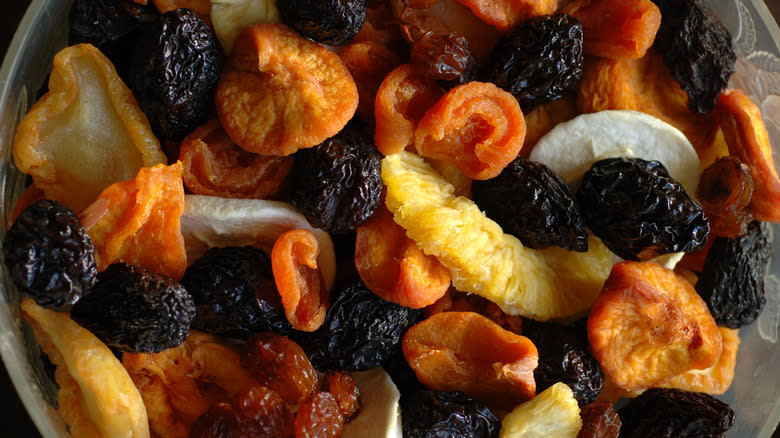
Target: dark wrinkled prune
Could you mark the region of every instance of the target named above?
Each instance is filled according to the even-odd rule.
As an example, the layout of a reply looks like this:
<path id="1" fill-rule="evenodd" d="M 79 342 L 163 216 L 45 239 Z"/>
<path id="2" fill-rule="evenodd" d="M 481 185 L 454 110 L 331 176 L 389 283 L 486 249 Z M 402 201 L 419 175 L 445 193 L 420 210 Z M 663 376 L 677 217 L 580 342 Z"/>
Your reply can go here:
<path id="1" fill-rule="evenodd" d="M 367 13 L 366 0 L 286 0 L 277 2 L 277 6 L 283 23 L 293 28 L 306 37 L 321 43 L 333 45 L 341 45 L 353 39 L 358 33 L 365 22 Z"/>
<path id="2" fill-rule="evenodd" d="M 580 414 L 583 424 L 576 438 L 618 438 L 621 424 L 620 418 L 610 402 L 594 402 L 581 407 Z"/>
<path id="3" fill-rule="evenodd" d="M 139 29 L 141 34 L 135 47 L 128 83 L 141 108 L 147 116 L 154 132 L 162 140 L 178 141 L 208 119 L 220 69 L 219 43 L 215 34 L 192 10 L 182 8 L 161 15 L 160 19 Z"/>
<path id="4" fill-rule="evenodd" d="M 158 352 L 181 344 L 189 334 L 191 323 L 195 315 L 195 306 L 191 296 L 180 284 L 169 278 L 131 265 L 118 263 L 110 265 L 105 271 L 98 274 L 97 283 L 92 292 L 85 296 L 74 305 L 71 313 L 72 319 L 92 332 L 105 343 L 124 352 Z"/>
<path id="5" fill-rule="evenodd" d="M 26 208 L 18 217 L 7 233 L 3 245 L 3 254 L 12 279 L 22 292 L 31 297 L 42 306 L 59 310 L 74 303 L 95 284 L 97 276 L 94 246 L 76 215 L 67 207 L 55 201 L 47 200 L 40 200 Z"/>
<path id="6" fill-rule="evenodd" d="M 718 325 L 722 325 L 733 329 L 752 323 L 759 315 L 766 302 L 764 287 L 764 278 L 772 251 L 772 246 L 759 222 L 754 221 L 749 224 L 747 234 L 736 238 L 716 237 L 705 258 L 702 272 L 695 287 L 697 292 L 704 300 Z"/>
<path id="7" fill-rule="evenodd" d="M 689 96 L 688 108 L 695 113 L 704 114 L 712 111 L 720 94 L 735 71 L 736 55 L 731 44 L 732 39 L 728 30 L 701 0 L 653 0 L 661 11 L 662 21 L 654 42 L 654 47 L 661 55 L 671 72 Z"/>
<path id="8" fill-rule="evenodd" d="M 367 288 L 362 282 L 358 281 L 349 286 L 338 291 L 331 296 L 331 304 L 324 323 L 317 331 L 310 333 L 297 332 L 294 338 L 304 349 L 313 365 L 320 370 L 331 370 L 364 371 L 381 365 L 400 349 L 403 334 L 422 318 L 422 311 L 412 309 L 381 299 Z"/>
<path id="9" fill-rule="evenodd" d="M 706 244 L 709 234 L 709 222 L 702 209 L 669 174 L 665 167 L 658 161 L 650 161 L 638 158 L 611 158 L 598 161 L 586 172 L 576 198 L 587 225 L 595 235 L 602 239 L 605 245 L 617 255 L 628 260 L 646 260 L 668 253 L 693 251 L 701 248 Z"/>
<path id="10" fill-rule="evenodd" d="M 523 22 L 495 45 L 489 63 L 483 76 L 484 80 L 492 82 L 513 94 L 520 104 L 524 114 L 543 104 L 560 98 L 568 92 L 576 89 L 583 72 L 583 56 L 582 47 L 583 37 L 582 24 L 576 19 L 563 13 L 541 16 Z"/>
<path id="11" fill-rule="evenodd" d="M 522 334 L 530 339 L 538 349 L 539 357 L 539 362 L 534 374 L 537 392 L 540 392 L 558 382 L 566 383 L 571 389 L 580 406 L 593 402 L 603 390 L 604 376 L 599 363 L 591 353 L 586 340 L 576 326 L 563 326 L 551 323 L 543 323 L 531 320 L 524 320 L 522 326 Z"/>
<path id="12" fill-rule="evenodd" d="M 443 88 L 449 89 L 476 79 L 476 60 L 468 48 L 468 42 L 465 37 L 454 34 L 444 35 L 428 32 L 414 43 L 410 53 L 411 63 L 421 72 L 439 83 Z"/>
<path id="13" fill-rule="evenodd" d="M 235 247 L 212 248 L 188 267 L 180 282 L 193 297 L 197 310 L 197 315 L 193 323 L 193 327 L 203 331 L 230 337 L 245 339 L 253 332 L 272 331 L 283 334 L 293 331 L 286 318 L 279 294 L 274 282 L 270 258 L 258 248 L 248 247 Z"/>
<path id="14" fill-rule="evenodd" d="M 664 389 L 654 388 L 646 391 L 618 411 L 622 423 L 620 438 L 645 438 L 649 437 L 660 438 L 699 438 L 704 437 L 713 438 L 724 437 L 727 430 L 733 425 L 734 411 L 725 403 L 707 394 L 674 389 Z"/>
<path id="15" fill-rule="evenodd" d="M 304 214 L 312 225 L 335 234 L 343 234 L 353 231 L 372 215 L 379 205 L 382 187 L 380 172 L 380 155 L 370 136 L 355 122 L 349 124 L 339 134 L 312 148 L 299 150 L 295 156 L 293 204 Z"/>
<path id="16" fill-rule="evenodd" d="M 526 246 L 539 249 L 555 245 L 571 250 L 583 252 L 588 250 L 587 231 L 580 213 L 575 204 L 574 196 L 569 187 L 552 171 L 545 165 L 520 157 L 511 162 L 496 178 L 472 182 L 472 197 L 474 201 L 487 216 L 497 222 L 505 232 L 515 235 Z"/>
<path id="17" fill-rule="evenodd" d="M 462 392 L 447 392 L 428 390 L 415 393 L 402 398 L 401 402 L 403 437 L 410 438 L 480 437 L 489 438 L 495 438 L 499 437 L 500 422 L 484 403 L 474 399 Z"/>

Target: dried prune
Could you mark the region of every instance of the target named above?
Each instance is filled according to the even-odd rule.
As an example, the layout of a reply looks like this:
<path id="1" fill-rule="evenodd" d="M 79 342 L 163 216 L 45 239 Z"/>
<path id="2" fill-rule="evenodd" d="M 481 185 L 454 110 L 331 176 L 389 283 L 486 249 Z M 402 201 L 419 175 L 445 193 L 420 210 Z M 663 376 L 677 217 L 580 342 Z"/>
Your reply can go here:
<path id="1" fill-rule="evenodd" d="M 296 333 L 293 337 L 306 351 L 312 363 L 317 369 L 324 370 L 337 369 L 351 371 L 364 371 L 381 365 L 400 350 L 403 334 L 422 317 L 422 311 L 410 309 L 382 299 L 369 290 L 362 282 L 357 281 L 331 295 L 331 304 L 322 327 L 313 333 Z"/>
<path id="2" fill-rule="evenodd" d="M 735 238 L 717 237 L 708 251 L 700 277 L 695 287 L 697 292 L 704 300 L 718 325 L 722 325 L 734 329 L 752 323 L 759 315 L 766 301 L 764 289 L 764 277 L 772 250 L 772 246 L 760 222 L 754 221 L 749 224 L 746 235 Z"/>
<path id="3" fill-rule="evenodd" d="M 94 245 L 76 216 L 69 208 L 55 201 L 41 199 L 23 210 L 6 234 L 3 244 L 3 253 L 6 265 L 14 282 L 23 292 L 31 297 L 42 306 L 54 309 L 59 309 L 73 304 L 95 284 L 97 276 Z"/>
<path id="4" fill-rule="evenodd" d="M 621 424 L 620 418 L 610 402 L 594 402 L 582 407 L 580 413 L 583 424 L 576 438 L 618 438 Z"/>
<path id="5" fill-rule="evenodd" d="M 731 44 L 732 39 L 728 30 L 701 0 L 653 0 L 661 11 L 662 19 L 653 47 L 660 53 L 671 72 L 688 95 L 688 108 L 696 114 L 705 114 L 712 111 L 722 91 L 735 71 L 736 55 Z"/>
<path id="6" fill-rule="evenodd" d="M 382 187 L 380 172 L 380 155 L 371 138 L 357 123 L 350 124 L 338 134 L 315 147 L 298 151 L 295 155 L 293 204 L 304 214 L 312 225 L 334 234 L 343 234 L 353 231 L 372 215 L 379 204 Z"/>
<path id="7" fill-rule="evenodd" d="M 412 45 L 410 56 L 412 65 L 431 79 L 436 80 L 443 88 L 448 89 L 475 79 L 477 72 L 475 59 L 468 47 L 468 42 L 465 37 L 455 34 L 444 35 L 427 32 Z"/>
<path id="8" fill-rule="evenodd" d="M 622 422 L 620 437 L 644 437 L 666 438 L 707 437 L 716 438 L 725 436 L 726 431 L 733 425 L 734 411 L 725 403 L 707 394 L 673 389 L 664 389 L 654 388 L 646 391 L 617 412 Z"/>
<path id="9" fill-rule="evenodd" d="M 484 73 L 484 80 L 492 82 L 510 92 L 516 97 L 525 114 L 543 104 L 560 98 L 568 92 L 576 89 L 583 72 L 583 40 L 582 23 L 569 15 L 560 13 L 553 15 L 545 15 L 528 20 L 514 29 L 497 43 Z"/>
<path id="10" fill-rule="evenodd" d="M 141 34 L 135 46 L 128 82 L 140 106 L 148 117 L 153 130 L 162 140 L 177 141 L 207 121 L 220 70 L 220 54 L 218 41 L 213 31 L 191 10 L 183 8 L 163 14 L 158 21 L 144 26 L 139 30 Z"/>
<path id="11" fill-rule="evenodd" d="M 258 248 L 248 247 L 235 247 L 212 248 L 188 267 L 180 283 L 193 295 L 198 314 L 193 322 L 193 327 L 210 333 L 239 338 L 247 338 L 252 332 L 271 331 L 285 334 L 293 330 L 286 318 L 282 304 L 274 282 L 270 258 Z"/>
<path id="12" fill-rule="evenodd" d="M 495 178 L 472 182 L 472 199 L 488 217 L 497 222 L 505 232 L 516 236 L 528 247 L 539 249 L 554 245 L 560 246 L 569 250 L 584 252 L 588 249 L 588 237 L 583 220 L 574 200 L 574 195 L 562 179 L 545 165 L 519 157 L 512 162 Z"/>
<path id="13" fill-rule="evenodd" d="M 702 209 L 669 174 L 665 167 L 658 161 L 650 161 L 638 158 L 611 158 L 598 161 L 585 173 L 581 187 L 575 196 L 586 223 L 594 234 L 603 240 L 604 244 L 617 255 L 628 260 L 647 260 L 667 253 L 695 251 L 706 244 L 709 233 L 709 221 Z"/>
<path id="14" fill-rule="evenodd" d="M 499 436 L 500 424 L 495 415 L 480 401 L 473 399 L 461 391 L 447 392 L 429 390 L 418 392 L 401 398 L 401 407 L 403 422 L 403 436 L 409 438 L 425 438 L 461 436 L 495 438 Z"/>
<path id="15" fill-rule="evenodd" d="M 158 352 L 181 344 L 190 332 L 190 326 L 195 314 L 195 306 L 191 296 L 181 285 L 167 277 L 122 263 L 111 264 L 105 271 L 98 274 L 96 287 L 73 306 L 71 315 L 74 320 L 92 332 L 108 345 L 125 352 Z"/>
<path id="16" fill-rule="evenodd" d="M 327 392 L 318 392 L 300 406 L 296 413 L 294 426 L 296 437 L 338 438 L 342 432 L 344 423 L 344 419 L 341 414 L 338 403 L 334 396 Z"/>
<path id="17" fill-rule="evenodd" d="M 351 40 L 357 35 L 366 19 L 367 13 L 366 0 L 288 0 L 276 2 L 283 23 L 293 28 L 306 37 L 321 43 L 333 45 L 341 45 Z"/>

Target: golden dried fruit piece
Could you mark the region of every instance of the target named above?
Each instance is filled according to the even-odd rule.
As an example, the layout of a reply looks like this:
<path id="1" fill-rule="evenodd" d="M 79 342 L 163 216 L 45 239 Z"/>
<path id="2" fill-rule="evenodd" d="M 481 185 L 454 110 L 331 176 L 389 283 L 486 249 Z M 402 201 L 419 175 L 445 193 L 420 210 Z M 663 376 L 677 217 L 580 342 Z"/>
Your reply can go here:
<path id="1" fill-rule="evenodd" d="M 566 384 L 559 382 L 546 389 L 531 400 L 518 406 L 503 418 L 499 438 L 545 438 L 549 437 L 562 438 L 576 438 L 582 425 L 578 403 L 574 397 L 572 391 Z"/>
<path id="2" fill-rule="evenodd" d="M 230 54 L 236 39 L 243 28 L 251 24 L 273 22 L 279 22 L 280 18 L 275 0 L 210 0 L 211 9 L 210 13 L 215 32 L 226 54 Z"/>
<path id="3" fill-rule="evenodd" d="M 714 366 L 701 370 L 691 370 L 674 377 L 657 386 L 667 388 L 674 388 L 717 395 L 724 394 L 729 388 L 733 380 L 737 354 L 740 341 L 737 330 L 724 327 L 719 327 L 723 341 L 721 354 Z"/>
<path id="4" fill-rule="evenodd" d="M 55 56 L 48 86 L 49 90 L 29 111 L 17 128 L 13 146 L 13 159 L 19 170 L 32 176 L 36 185 L 45 192 L 47 198 L 61 202 L 78 213 L 97 197 L 103 189 L 116 182 L 133 178 L 141 167 L 165 163 L 166 159 L 146 117 L 141 110 L 131 92 L 119 77 L 110 61 L 92 45 L 80 44 L 63 49 Z"/>
<path id="5" fill-rule="evenodd" d="M 713 365 L 721 355 L 722 337 L 705 303 L 685 278 L 653 262 L 637 262 L 625 261 L 615 265 L 604 285 L 604 290 L 593 305 L 589 314 L 587 330 L 591 348 L 606 375 L 622 388 L 633 391 L 657 386 L 672 377 L 692 369 L 704 369 Z"/>
<path id="6" fill-rule="evenodd" d="M 60 387 L 58 394 L 59 412 L 74 437 L 113 437 L 142 438 L 150 436 L 146 408 L 139 392 L 125 369 L 109 348 L 91 333 L 70 319 L 67 314 L 55 312 L 41 307 L 28 297 L 21 302 L 22 315 L 30 324 L 41 349 L 56 367 L 55 378 Z"/>

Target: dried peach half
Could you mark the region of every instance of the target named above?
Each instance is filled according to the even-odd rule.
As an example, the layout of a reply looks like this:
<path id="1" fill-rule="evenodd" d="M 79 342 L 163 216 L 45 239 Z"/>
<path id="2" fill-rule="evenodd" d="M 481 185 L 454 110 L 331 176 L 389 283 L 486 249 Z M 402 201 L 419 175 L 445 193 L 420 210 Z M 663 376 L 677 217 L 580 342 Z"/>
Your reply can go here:
<path id="1" fill-rule="evenodd" d="M 509 30 L 518 24 L 531 18 L 542 15 L 548 15 L 554 13 L 558 6 L 558 0 L 456 0 L 460 3 L 470 8 L 477 17 L 501 31 L 505 31 Z"/>
<path id="2" fill-rule="evenodd" d="M 355 80 L 359 96 L 359 101 L 357 113 L 364 121 L 373 122 L 374 118 L 374 104 L 379 87 L 386 75 L 402 62 L 397 53 L 374 41 L 363 41 L 361 42 L 354 42 L 346 46 L 339 54 Z"/>
<path id="3" fill-rule="evenodd" d="M 657 386 L 667 388 L 674 388 L 717 395 L 724 394 L 729 388 L 733 380 L 740 340 L 737 329 L 731 329 L 724 327 L 719 327 L 723 342 L 721 355 L 713 366 L 702 370 L 694 369 L 673 377 Z"/>
<path id="4" fill-rule="evenodd" d="M 656 386 L 674 376 L 692 369 L 704 369 L 713 365 L 721 355 L 722 337 L 705 303 L 685 278 L 653 262 L 639 262 L 625 261 L 615 265 L 605 283 L 603 291 L 594 303 L 589 314 L 587 328 L 591 348 L 606 375 L 622 388 L 633 391 Z"/>
<path id="5" fill-rule="evenodd" d="M 110 61 L 92 45 L 80 44 L 63 49 L 55 56 L 49 82 L 49 90 L 29 111 L 17 128 L 13 146 L 13 159 L 20 171 L 31 175 L 36 185 L 45 192 L 47 198 L 59 201 L 78 213 L 95 199 L 101 191 L 113 183 L 133 178 L 140 168 L 166 162 L 158 140 L 152 132 L 148 120 L 139 107 L 132 93 L 119 77 Z"/>

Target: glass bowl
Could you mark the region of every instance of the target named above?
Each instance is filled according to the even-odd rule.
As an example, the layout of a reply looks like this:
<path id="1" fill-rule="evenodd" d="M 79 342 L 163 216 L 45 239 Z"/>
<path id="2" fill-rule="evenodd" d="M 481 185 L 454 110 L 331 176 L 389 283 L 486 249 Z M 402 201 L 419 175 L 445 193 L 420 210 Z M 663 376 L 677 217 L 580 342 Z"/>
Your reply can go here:
<path id="1" fill-rule="evenodd" d="M 25 177 L 11 164 L 11 150 L 15 127 L 32 104 L 51 67 L 52 58 L 67 42 L 67 16 L 72 0 L 33 0 L 16 33 L 0 70 L 0 203 L 2 210 L 2 235 L 8 229 L 13 205 L 25 186 Z M 767 305 L 758 321 L 740 330 L 741 343 L 735 377 L 731 389 L 720 398 L 730 404 L 736 412 L 736 424 L 728 433 L 729 437 L 770 437 L 780 419 L 780 349 L 777 343 L 780 309 L 780 248 L 774 253 L 767 278 Z M 739 56 L 736 72 L 729 87 L 743 89 L 761 108 L 772 143 L 776 162 L 780 162 L 780 36 L 780 30 L 762 0 L 706 0 L 732 33 Z M 46 438 L 71 436 L 53 406 L 56 402 L 56 387 L 47 376 L 39 349 L 29 329 L 20 318 L 19 295 L 8 279 L 4 266 L 0 272 L 0 354 L 22 401 L 41 434 Z"/>

